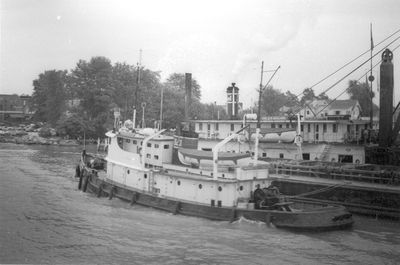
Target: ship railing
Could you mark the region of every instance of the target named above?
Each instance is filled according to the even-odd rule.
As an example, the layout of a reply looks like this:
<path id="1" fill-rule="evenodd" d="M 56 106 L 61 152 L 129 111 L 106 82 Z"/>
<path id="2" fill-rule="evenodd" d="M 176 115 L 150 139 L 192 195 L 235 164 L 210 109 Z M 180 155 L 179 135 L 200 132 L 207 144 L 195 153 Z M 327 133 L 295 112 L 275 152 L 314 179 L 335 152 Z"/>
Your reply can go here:
<path id="1" fill-rule="evenodd" d="M 287 164 L 278 164 L 272 164 L 273 172 L 279 175 L 296 176 L 300 176 L 338 180 L 355 181 L 389 185 L 396 186 L 400 186 L 400 172 L 390 171 L 369 171 L 365 170 L 351 169 L 340 167 L 332 167 L 310 166 Z"/>

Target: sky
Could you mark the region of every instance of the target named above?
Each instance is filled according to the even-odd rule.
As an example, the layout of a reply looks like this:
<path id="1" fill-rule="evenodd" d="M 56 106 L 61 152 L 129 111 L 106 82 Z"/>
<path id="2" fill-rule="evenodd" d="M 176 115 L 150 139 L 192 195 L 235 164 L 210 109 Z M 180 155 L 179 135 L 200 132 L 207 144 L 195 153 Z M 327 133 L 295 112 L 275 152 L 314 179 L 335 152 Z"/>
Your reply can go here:
<path id="1" fill-rule="evenodd" d="M 400 0 L 278 0 L 274 1 L 268 0 L 198 0 L 194 1 L 186 0 L 145 0 L 0 0 L 1 31 L 0 38 L 0 94 L 31 94 L 33 90 L 32 81 L 46 70 L 72 70 L 80 59 L 87 60 L 95 56 L 105 56 L 113 62 L 124 62 L 135 65 L 141 60 L 143 66 L 154 71 L 160 71 L 163 81 L 172 73 L 190 72 L 201 86 L 202 102 L 222 104 L 226 103 L 226 88 L 234 81 L 240 90 L 240 99 L 246 108 L 256 103 L 261 76 L 261 62 L 264 61 L 263 86 L 271 76 L 270 70 L 280 67 L 270 84 L 282 92 L 289 91 L 297 95 L 370 48 L 371 43 L 370 28 L 372 22 L 374 54 L 392 40 L 400 36 L 399 32 L 381 46 L 376 44 L 400 29 Z M 348 67 L 313 88 L 317 95 L 327 89 L 368 58 L 368 53 Z M 347 88 L 348 79 L 362 79 L 370 67 L 367 63 L 326 93 L 333 99 Z M 395 96 L 395 105 L 400 99 L 399 85 L 400 81 L 400 47 L 393 52 Z M 376 79 L 372 87 L 376 93 L 379 77 L 379 67 L 373 69 Z M 388 47 L 393 49 L 400 44 L 400 38 Z M 374 65 L 380 61 L 379 53 L 373 60 Z M 378 103 L 380 97 L 375 97 L 374 103 Z"/>

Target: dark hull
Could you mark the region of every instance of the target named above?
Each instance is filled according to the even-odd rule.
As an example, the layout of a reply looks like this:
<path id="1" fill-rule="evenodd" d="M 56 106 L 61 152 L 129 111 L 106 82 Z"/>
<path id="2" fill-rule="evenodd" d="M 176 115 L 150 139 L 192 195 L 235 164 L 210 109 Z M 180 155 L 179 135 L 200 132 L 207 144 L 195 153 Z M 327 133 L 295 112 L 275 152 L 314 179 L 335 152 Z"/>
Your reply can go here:
<path id="1" fill-rule="evenodd" d="M 154 208 L 178 214 L 205 218 L 213 220 L 228 221 L 234 221 L 242 217 L 251 220 L 264 222 L 269 225 L 272 224 L 279 228 L 283 228 L 299 230 L 311 230 L 315 231 L 328 230 L 344 229 L 352 226 L 353 222 L 351 215 L 343 206 L 334 206 L 313 208 L 307 211 L 297 212 L 287 212 L 272 210 L 243 209 L 234 207 L 217 207 L 189 202 L 179 201 L 175 199 L 161 197 L 141 191 L 137 191 L 127 187 L 123 187 L 117 184 L 99 179 L 96 174 L 83 174 L 86 176 L 81 178 L 83 192 L 87 190 L 95 194 L 99 197 L 104 196 L 111 198 L 115 197 L 133 204 L 137 204 Z"/>

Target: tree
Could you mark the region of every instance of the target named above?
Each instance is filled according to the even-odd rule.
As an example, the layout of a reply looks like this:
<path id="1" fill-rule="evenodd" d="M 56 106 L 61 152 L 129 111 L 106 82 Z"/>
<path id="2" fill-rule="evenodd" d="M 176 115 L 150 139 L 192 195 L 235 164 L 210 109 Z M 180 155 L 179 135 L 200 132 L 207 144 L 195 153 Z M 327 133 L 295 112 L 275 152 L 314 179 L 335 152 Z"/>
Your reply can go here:
<path id="1" fill-rule="evenodd" d="M 286 101 L 285 106 L 290 107 L 292 108 L 297 106 L 299 105 L 299 101 L 297 96 L 289 91 L 286 91 L 285 95 L 286 97 Z"/>
<path id="2" fill-rule="evenodd" d="M 301 105 L 304 105 L 305 102 L 309 100 L 313 101 L 316 97 L 314 92 L 312 88 L 305 88 L 303 92 L 303 95 L 300 101 Z"/>
<path id="3" fill-rule="evenodd" d="M 101 113 L 109 112 L 114 95 L 114 89 L 112 85 L 112 66 L 110 60 L 104 57 L 94 57 L 88 62 L 81 60 L 78 62 L 76 68 L 71 72 L 70 85 L 71 89 L 81 100 L 82 111 L 85 113 L 88 120 L 92 120 Z"/>
<path id="4" fill-rule="evenodd" d="M 350 80 L 349 83 L 349 87 L 347 91 L 347 92 L 350 96 L 350 99 L 357 100 L 358 100 L 359 103 L 361 107 L 361 116 L 368 116 L 370 115 L 371 105 L 371 96 L 374 97 L 375 95 L 373 92 L 371 93 L 370 89 L 367 83 L 359 83 L 358 81 L 354 80 Z M 374 103 L 373 105 L 373 109 L 375 113 L 379 109 Z"/>
<path id="5" fill-rule="evenodd" d="M 36 111 L 35 114 L 35 119 L 38 120 L 47 122 L 54 126 L 63 113 L 65 109 L 65 104 L 67 92 L 66 83 L 66 77 L 67 71 L 62 71 L 52 70 L 50 71 L 46 71 L 38 76 L 40 77 L 33 81 L 33 89 L 34 91 L 32 97 L 33 104 Z"/>
<path id="6" fill-rule="evenodd" d="M 272 86 L 268 86 L 264 91 L 262 95 L 261 105 L 262 111 L 261 115 L 265 115 L 270 116 L 279 114 L 279 109 L 287 103 L 287 97 L 283 93 L 278 90 L 273 88 Z"/>
<path id="7" fill-rule="evenodd" d="M 324 93 L 326 92 L 324 92 L 320 93 L 317 97 L 317 99 L 330 101 L 330 98 Z"/>
<path id="8" fill-rule="evenodd" d="M 178 90 L 185 91 L 185 74 L 177 73 L 172 73 L 168 78 L 164 84 L 170 88 L 172 88 Z M 192 98 L 199 101 L 201 97 L 201 88 L 196 79 L 192 78 Z"/>
<path id="9" fill-rule="evenodd" d="M 82 117 L 82 116 L 78 114 L 74 114 L 74 115 L 67 117 L 68 116 L 64 116 L 57 122 L 57 126 L 56 128 L 59 135 L 64 136 L 68 136 L 75 139 L 79 138 L 83 138 L 84 134 L 88 137 L 96 137 L 101 135 L 97 133 L 93 123 L 89 122 Z"/>

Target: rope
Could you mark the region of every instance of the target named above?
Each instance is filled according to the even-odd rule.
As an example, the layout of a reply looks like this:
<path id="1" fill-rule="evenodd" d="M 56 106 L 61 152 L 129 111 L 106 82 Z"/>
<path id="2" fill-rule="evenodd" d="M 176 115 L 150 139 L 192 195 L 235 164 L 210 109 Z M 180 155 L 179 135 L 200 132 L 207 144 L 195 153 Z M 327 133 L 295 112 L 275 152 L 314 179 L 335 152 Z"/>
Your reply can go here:
<path id="1" fill-rule="evenodd" d="M 325 192 L 331 190 L 332 190 L 341 186 L 343 186 L 346 184 L 335 184 L 337 185 L 330 186 L 316 190 L 309 192 L 308 192 L 301 194 L 290 196 L 284 196 L 287 198 L 292 198 L 303 197 L 320 193 Z"/>

